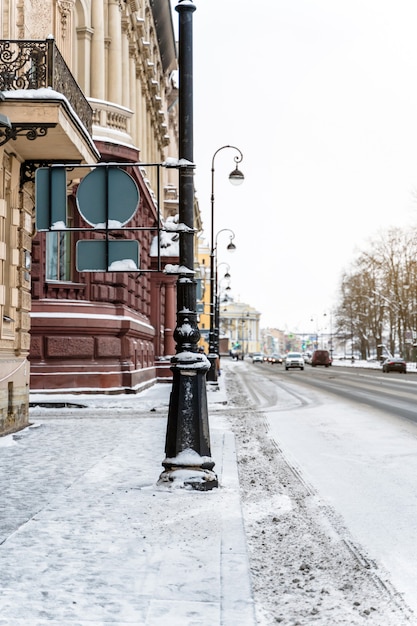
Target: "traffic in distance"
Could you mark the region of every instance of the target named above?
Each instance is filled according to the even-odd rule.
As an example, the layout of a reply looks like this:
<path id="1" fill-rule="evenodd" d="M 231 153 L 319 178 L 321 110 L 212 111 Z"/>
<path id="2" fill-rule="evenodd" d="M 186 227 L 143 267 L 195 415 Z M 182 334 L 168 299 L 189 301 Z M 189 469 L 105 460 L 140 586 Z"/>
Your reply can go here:
<path id="1" fill-rule="evenodd" d="M 275 354 L 266 355 L 258 352 L 249 355 L 253 364 L 267 363 L 272 364 L 279 364 L 284 365 L 286 372 L 290 369 L 295 369 L 304 370 L 304 365 L 310 365 L 314 367 L 322 366 L 327 368 L 331 366 L 333 362 L 333 358 L 328 350 L 318 349 L 311 352 L 289 352 L 285 355 Z M 399 357 L 388 356 L 383 358 L 380 362 L 383 373 L 395 372 L 407 374 L 407 363 L 403 358 Z M 350 361 L 355 357 L 339 357 L 340 361 L 345 358 Z"/>

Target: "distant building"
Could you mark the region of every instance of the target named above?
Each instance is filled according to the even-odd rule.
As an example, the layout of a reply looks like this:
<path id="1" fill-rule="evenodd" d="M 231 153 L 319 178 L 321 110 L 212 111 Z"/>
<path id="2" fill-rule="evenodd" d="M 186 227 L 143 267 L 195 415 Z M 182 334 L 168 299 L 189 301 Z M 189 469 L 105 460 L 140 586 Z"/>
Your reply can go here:
<path id="1" fill-rule="evenodd" d="M 201 337 L 200 344 L 204 346 L 205 351 L 208 355 L 209 349 L 209 342 L 210 320 L 211 315 L 210 302 L 210 247 L 205 240 L 200 237 L 198 240 L 197 255 L 196 278 L 198 282 L 197 297 L 197 310 L 199 317 L 199 328 Z"/>
<path id="2" fill-rule="evenodd" d="M 248 304 L 240 302 L 236 302 L 231 299 L 226 298 L 221 301 L 219 309 L 220 321 L 220 355 L 228 354 L 232 350 L 237 350 L 244 356 L 261 351 L 260 330 L 260 312 Z"/>
<path id="3" fill-rule="evenodd" d="M 278 329 L 272 328 L 268 328 L 264 329 L 261 329 L 261 333 L 262 351 L 266 354 L 273 354 L 271 353 L 284 354 L 288 349 L 288 339 L 287 334 L 283 331 Z"/>

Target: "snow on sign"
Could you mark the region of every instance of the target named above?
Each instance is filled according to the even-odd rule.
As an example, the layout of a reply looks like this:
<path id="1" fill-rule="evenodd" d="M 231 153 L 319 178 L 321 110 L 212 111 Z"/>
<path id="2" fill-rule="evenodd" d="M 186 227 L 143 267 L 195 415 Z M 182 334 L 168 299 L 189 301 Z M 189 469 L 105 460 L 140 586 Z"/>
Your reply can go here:
<path id="1" fill-rule="evenodd" d="M 127 172 L 116 167 L 98 167 L 88 174 L 81 182 L 77 190 L 76 199 L 78 211 L 87 223 L 94 227 L 109 228 L 121 228 L 131 220 L 139 206 L 139 190 L 134 180 Z"/>
<path id="2" fill-rule="evenodd" d="M 54 169 L 46 167 L 47 168 L 38 168 L 35 173 L 35 223 L 37 231 L 46 231 L 52 228 L 56 224 L 63 224 L 64 229 L 67 221 L 66 171 L 61 168 Z"/>
<path id="3" fill-rule="evenodd" d="M 96 168 L 82 180 L 77 190 L 76 199 L 78 211 L 87 223 L 96 228 L 113 230 L 122 228 L 132 219 L 139 205 L 139 190 L 133 178 L 126 172 L 114 166 Z M 106 239 L 78 240 L 76 247 L 76 265 L 78 271 L 126 272 L 139 270 L 139 243 L 135 240 L 110 240 L 106 235 Z"/>
<path id="4" fill-rule="evenodd" d="M 78 272 L 130 272 L 139 270 L 139 243 L 135 240 L 79 240 L 76 245 L 76 267 Z"/>
<path id="5" fill-rule="evenodd" d="M 78 187 L 76 195 L 77 209 L 84 220 L 95 229 L 105 230 L 105 239 L 80 239 L 76 245 L 76 267 L 79 272 L 127 272 L 139 270 L 139 241 L 127 239 L 117 240 L 109 238 L 109 231 L 120 230 L 133 218 L 139 205 L 139 190 L 133 178 L 126 172 L 118 167 L 106 164 L 95 168 L 85 176 Z M 67 191 L 66 168 L 61 166 L 56 167 L 38 168 L 35 175 L 36 189 L 35 217 L 37 231 L 67 230 Z"/>

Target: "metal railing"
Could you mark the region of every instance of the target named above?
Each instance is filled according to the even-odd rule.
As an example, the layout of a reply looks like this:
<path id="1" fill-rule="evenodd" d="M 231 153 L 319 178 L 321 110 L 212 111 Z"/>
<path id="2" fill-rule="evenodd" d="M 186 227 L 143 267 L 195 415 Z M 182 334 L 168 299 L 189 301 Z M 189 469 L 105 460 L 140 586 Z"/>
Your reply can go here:
<path id="1" fill-rule="evenodd" d="M 90 135 L 92 131 L 92 109 L 84 94 L 73 76 L 55 43 L 53 37 L 45 40 L 0 40 L 0 91 L 37 89 L 49 87 L 65 96 Z"/>

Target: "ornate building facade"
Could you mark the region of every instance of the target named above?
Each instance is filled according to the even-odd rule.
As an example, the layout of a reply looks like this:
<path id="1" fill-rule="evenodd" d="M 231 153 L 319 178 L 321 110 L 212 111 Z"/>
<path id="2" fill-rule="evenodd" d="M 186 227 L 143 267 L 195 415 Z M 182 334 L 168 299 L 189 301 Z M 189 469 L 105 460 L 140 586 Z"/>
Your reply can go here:
<path id="1" fill-rule="evenodd" d="M 165 0 L 22 0 L 0 0 L 0 265 L 0 433 L 12 432 L 27 425 L 29 387 L 35 390 L 100 390 L 134 391 L 156 380 L 159 357 L 175 353 L 175 276 L 163 273 L 161 226 L 178 211 L 177 169 L 161 165 L 178 156 L 177 123 L 176 49 L 170 3 Z M 106 226 L 104 234 L 93 230 L 80 210 L 77 193 L 83 180 L 97 163 L 117 164 L 128 173 L 138 189 L 139 203 L 132 219 L 123 228 Z M 77 243 L 82 239 L 138 239 L 141 264 L 133 271 L 85 271 L 77 266 Z M 38 233 L 35 217 L 37 170 L 66 163 L 66 223 L 61 227 Z M 165 251 L 164 263 L 177 259 Z M 196 202 L 196 225 L 200 224 Z"/>
<path id="2" fill-rule="evenodd" d="M 251 353 L 260 351 L 260 312 L 250 305 L 229 298 L 221 302 L 219 311 L 220 319 L 220 355 L 228 354 L 230 350 L 236 352 L 243 358 Z"/>

